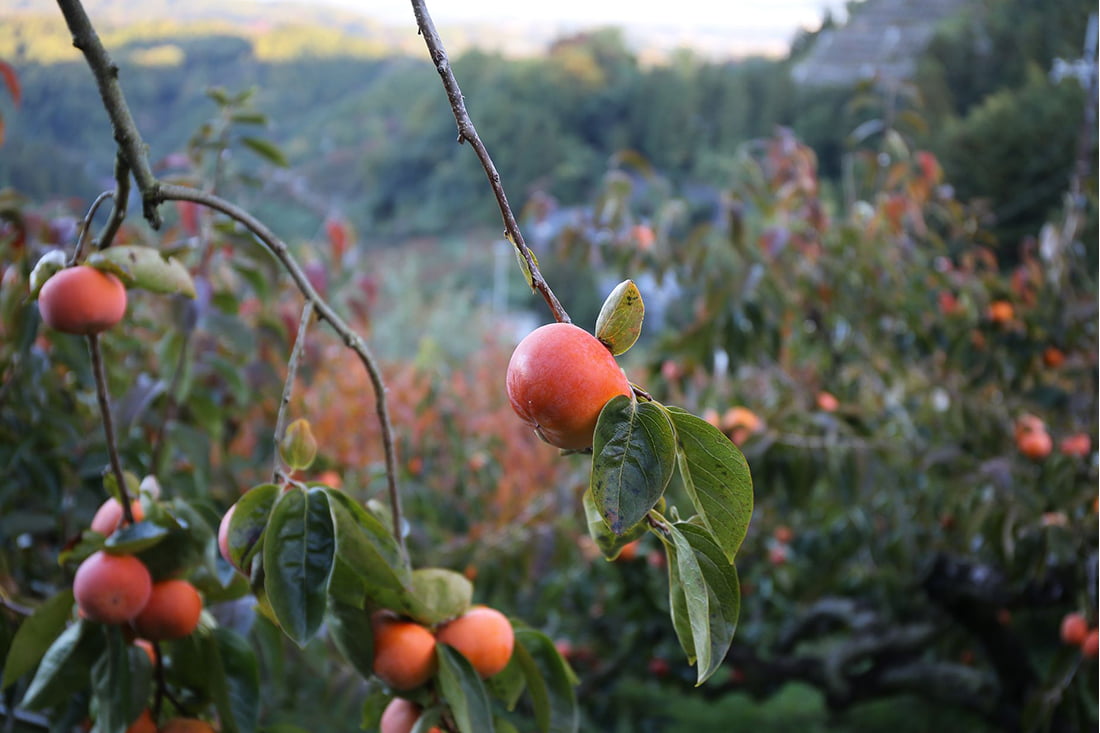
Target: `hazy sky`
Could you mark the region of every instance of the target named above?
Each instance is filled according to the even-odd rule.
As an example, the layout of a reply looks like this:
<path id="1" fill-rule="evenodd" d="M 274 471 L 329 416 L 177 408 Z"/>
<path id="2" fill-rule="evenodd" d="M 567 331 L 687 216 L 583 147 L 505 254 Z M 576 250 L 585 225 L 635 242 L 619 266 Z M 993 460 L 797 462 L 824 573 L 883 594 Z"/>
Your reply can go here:
<path id="1" fill-rule="evenodd" d="M 544 0 L 540 2 L 524 2 L 520 0 L 428 0 L 428 9 L 437 23 L 492 20 L 519 20 L 543 22 L 556 25 L 584 25 L 613 24 L 621 26 L 640 25 L 672 27 L 706 27 L 710 28 L 787 30 L 792 33 L 801 26 L 817 27 L 826 7 L 841 13 L 846 3 L 842 0 Z M 402 0 L 329 0 L 372 16 L 403 22 L 411 16 L 410 4 Z"/>

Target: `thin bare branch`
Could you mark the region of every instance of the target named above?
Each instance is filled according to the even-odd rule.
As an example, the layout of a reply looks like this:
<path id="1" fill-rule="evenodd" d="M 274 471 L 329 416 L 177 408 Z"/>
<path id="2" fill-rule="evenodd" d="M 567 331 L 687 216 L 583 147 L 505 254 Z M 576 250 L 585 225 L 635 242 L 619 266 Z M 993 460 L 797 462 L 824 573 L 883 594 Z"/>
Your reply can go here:
<path id="1" fill-rule="evenodd" d="M 459 143 L 469 142 L 482 165 L 499 206 L 505 229 L 505 235 L 513 244 L 524 261 L 530 274 L 532 287 L 541 294 L 557 321 L 567 323 L 571 322 L 567 313 L 543 277 L 533 254 L 527 246 L 508 201 L 499 175 L 485 145 L 480 138 L 465 105 L 464 97 L 451 67 L 447 53 L 426 6 L 425 0 L 411 0 L 420 34 L 424 37 L 430 56 L 441 79 L 457 124 Z"/>
<path id="2" fill-rule="evenodd" d="M 298 366 L 301 360 L 309 324 L 313 316 L 314 308 L 313 301 L 307 300 L 303 308 L 294 344 L 288 364 L 286 378 L 278 412 L 273 436 L 274 442 L 274 457 L 275 467 L 273 471 L 273 481 L 278 482 L 283 466 L 280 450 L 280 444 L 284 437 L 288 409 L 291 399 Z"/>
<path id="3" fill-rule="evenodd" d="M 116 187 L 113 198 L 113 205 L 110 217 L 98 237 L 96 243 L 96 250 L 103 249 L 109 246 L 118 232 L 127 215 L 128 203 L 131 188 L 130 179 L 130 168 L 124 155 L 120 151 L 116 156 L 116 161 L 114 175 L 116 182 Z"/>
<path id="4" fill-rule="evenodd" d="M 312 302 L 319 318 L 327 322 L 341 338 L 346 346 L 356 353 L 367 372 L 375 392 L 376 410 L 380 424 L 385 457 L 388 490 L 395 537 L 404 549 L 404 542 L 401 530 L 402 515 L 396 481 L 396 450 L 384 383 L 377 361 L 364 341 L 318 294 L 290 252 L 287 245 L 250 213 L 215 195 L 196 189 L 161 182 L 158 186 L 156 205 L 168 200 L 189 201 L 203 205 L 227 215 L 251 231 L 287 271 L 307 302 Z"/>
<path id="5" fill-rule="evenodd" d="M 89 334 L 87 338 L 88 342 L 96 385 L 98 402 L 104 429 L 106 443 L 111 469 L 118 485 L 124 520 L 124 524 L 132 524 L 134 520 L 129 493 L 127 488 L 115 437 L 107 380 L 101 352 L 98 334 Z"/>

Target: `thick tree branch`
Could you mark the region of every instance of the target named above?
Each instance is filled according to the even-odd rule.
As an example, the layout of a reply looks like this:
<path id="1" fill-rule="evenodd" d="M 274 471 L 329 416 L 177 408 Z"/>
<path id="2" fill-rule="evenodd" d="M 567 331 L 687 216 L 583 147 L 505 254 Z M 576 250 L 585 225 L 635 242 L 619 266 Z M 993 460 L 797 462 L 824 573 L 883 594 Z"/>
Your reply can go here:
<path id="1" fill-rule="evenodd" d="M 156 229 L 160 227 L 161 219 L 156 207 L 155 196 L 158 183 L 149 165 L 147 148 L 138 131 L 118 81 L 119 69 L 112 61 L 79 0 L 57 0 L 73 38 L 73 45 L 83 53 L 93 73 L 105 108 L 109 116 L 115 139 L 130 171 L 134 176 L 142 195 L 145 219 Z M 124 202 L 119 202 L 118 206 L 124 206 Z"/>
<path id="2" fill-rule="evenodd" d="M 168 200 L 189 201 L 200 204 L 225 214 L 247 228 L 283 266 L 307 301 L 312 303 L 319 318 L 327 322 L 341 338 L 346 346 L 357 354 L 372 383 L 376 400 L 376 410 L 380 424 L 385 457 L 389 499 L 393 516 L 393 528 L 396 539 L 404 549 L 404 542 L 401 530 L 402 514 L 396 483 L 396 451 L 389 414 L 385 387 L 377 361 L 364 341 L 318 294 L 297 262 L 291 254 L 287 245 L 250 213 L 215 195 L 196 189 L 163 183 L 157 186 L 154 204 L 158 205 Z"/>
<path id="3" fill-rule="evenodd" d="M 411 0 L 420 34 L 424 37 L 430 55 L 443 84 L 458 127 L 458 141 L 470 143 L 483 167 L 499 206 L 505 229 L 506 236 L 516 248 L 530 274 L 532 287 L 542 295 L 556 320 L 560 322 L 571 322 L 567 313 L 543 277 L 533 254 L 527 246 L 508 201 L 499 175 L 485 145 L 480 138 L 466 108 L 462 92 L 452 70 L 448 56 L 424 0 Z"/>

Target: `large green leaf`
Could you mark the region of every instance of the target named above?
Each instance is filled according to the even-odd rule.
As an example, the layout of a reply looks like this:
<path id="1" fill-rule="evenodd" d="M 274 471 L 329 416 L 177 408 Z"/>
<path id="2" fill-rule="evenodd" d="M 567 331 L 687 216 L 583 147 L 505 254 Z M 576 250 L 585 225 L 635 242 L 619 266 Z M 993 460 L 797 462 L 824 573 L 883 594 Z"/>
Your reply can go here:
<path id="1" fill-rule="evenodd" d="M 645 522 L 638 522 L 621 535 L 617 535 L 611 531 L 601 515 L 589 489 L 584 492 L 582 499 L 589 533 L 603 556 L 609 560 L 613 560 L 617 558 L 623 547 L 639 537 L 646 532 L 647 526 Z"/>
<path id="2" fill-rule="evenodd" d="M 574 688 L 578 681 L 572 671 L 556 649 L 552 640 L 541 632 L 531 629 L 516 629 L 516 646 L 513 654 L 524 673 L 527 687 L 530 692 L 537 725 L 541 733 L 574 733 L 579 730 L 579 711 Z"/>
<path id="3" fill-rule="evenodd" d="M 281 627 L 290 639 L 302 647 L 315 634 L 323 621 L 327 599 L 327 591 L 335 556 L 335 533 L 328 498 L 322 489 L 307 490 L 292 488 L 282 494 L 273 507 L 263 546 L 263 562 L 267 600 Z"/>
<path id="4" fill-rule="evenodd" d="M 676 432 L 678 463 L 685 487 L 702 520 L 711 532 L 728 561 L 732 562 L 747 532 L 753 509 L 753 485 L 748 465 L 742 453 L 732 441 L 715 427 L 704 420 L 677 408 L 667 408 Z"/>
<path id="5" fill-rule="evenodd" d="M 212 656 L 216 663 L 212 675 L 215 681 L 210 686 L 222 725 L 222 733 L 254 733 L 259 717 L 259 666 L 253 650 L 244 638 L 227 628 L 217 628 L 212 631 L 211 640 L 215 652 Z"/>
<path id="6" fill-rule="evenodd" d="M 345 659 L 365 678 L 370 678 L 373 674 L 373 632 L 369 615 L 361 605 L 346 603 L 339 599 L 330 596 L 328 605 L 326 626 L 329 636 Z"/>
<path id="7" fill-rule="evenodd" d="M 619 355 L 630 349 L 639 337 L 644 316 L 644 305 L 640 292 L 633 281 L 625 280 L 615 287 L 604 302 L 596 322 L 596 337 L 609 348 L 614 355 Z"/>
<path id="8" fill-rule="evenodd" d="M 72 590 L 67 588 L 46 601 L 28 618 L 20 625 L 13 638 L 5 662 L 2 681 L 0 688 L 5 689 L 21 677 L 31 671 L 63 631 L 71 613 L 74 600 Z"/>
<path id="9" fill-rule="evenodd" d="M 141 521 L 119 528 L 106 539 L 103 548 L 106 552 L 114 554 L 135 554 L 153 546 L 157 544 L 168 536 L 169 532 L 167 528 L 148 521 Z"/>
<path id="10" fill-rule="evenodd" d="M 412 608 L 409 614 L 412 618 L 424 625 L 433 626 L 447 620 L 458 617 L 468 609 L 472 600 L 473 588 L 471 582 L 462 574 L 442 568 L 419 568 L 412 572 Z"/>
<path id="11" fill-rule="evenodd" d="M 191 298 L 196 296 L 195 286 L 187 269 L 177 260 L 171 257 L 165 258 L 160 251 L 154 248 L 134 245 L 118 245 L 92 253 L 86 263 L 96 268 L 117 274 L 128 287 L 141 288 L 152 292 L 166 294 L 181 294 Z"/>
<path id="12" fill-rule="evenodd" d="M 336 537 L 336 554 L 339 561 L 339 569 L 333 581 L 333 594 L 345 600 L 360 600 L 366 593 L 376 605 L 404 613 L 411 612 L 412 572 L 407 560 L 393 536 L 380 520 L 343 492 L 336 489 L 326 489 L 329 500 Z"/>
<path id="13" fill-rule="evenodd" d="M 178 498 L 168 502 L 158 502 L 150 505 L 144 523 L 154 524 L 165 529 L 167 533 L 153 544 L 134 554 L 147 566 L 155 581 L 177 576 L 183 572 L 192 570 L 194 566 L 209 561 L 207 551 L 214 540 L 214 531 L 200 513 L 183 500 Z"/>
<path id="14" fill-rule="evenodd" d="M 99 625 L 79 620 L 64 631 L 47 650 L 20 704 L 31 711 L 56 706 L 77 691 L 87 687 L 92 665 L 102 652 L 105 645 L 104 638 Z"/>
<path id="15" fill-rule="evenodd" d="M 595 431 L 593 446 L 594 455 L 590 479 L 592 498 L 605 521 L 614 534 L 621 535 L 641 521 L 660 499 L 671 478 L 675 465 L 675 440 L 673 428 L 665 409 L 656 403 L 636 400 L 620 394 L 608 402 L 601 411 Z"/>
<path id="16" fill-rule="evenodd" d="M 684 522 L 665 525 L 663 530 L 653 530 L 666 544 L 669 554 L 670 612 L 675 631 L 691 663 L 697 664 L 697 684 L 701 684 L 721 666 L 735 633 L 740 610 L 740 586 L 735 566 L 729 562 L 707 528 Z"/>
<path id="17" fill-rule="evenodd" d="M 450 707 L 456 723 L 461 733 L 490 733 L 494 732 L 492 709 L 484 684 L 470 663 L 458 652 L 447 644 L 438 643 L 436 649 L 439 665 L 438 678 L 442 696 Z"/>
<path id="18" fill-rule="evenodd" d="M 104 627 L 107 640 L 106 649 L 93 666 L 91 673 L 93 700 L 97 714 L 96 726 L 98 733 L 124 733 L 145 708 L 152 690 L 152 665 L 144 651 L 127 643 L 123 638 L 120 626 Z"/>

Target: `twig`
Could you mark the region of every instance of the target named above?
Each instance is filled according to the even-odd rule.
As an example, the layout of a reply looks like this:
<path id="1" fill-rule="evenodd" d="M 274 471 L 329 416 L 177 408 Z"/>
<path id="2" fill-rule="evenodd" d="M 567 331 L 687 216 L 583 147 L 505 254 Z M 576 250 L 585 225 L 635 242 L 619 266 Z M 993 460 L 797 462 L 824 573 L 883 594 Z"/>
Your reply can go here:
<path id="1" fill-rule="evenodd" d="M 132 524 L 134 520 L 130 499 L 117 447 L 106 376 L 101 353 L 98 334 L 89 334 L 87 338 L 90 352 L 97 391 L 97 396 L 104 428 L 105 437 L 111 468 L 116 480 L 120 494 L 120 501 L 122 505 L 124 524 Z"/>
<path id="2" fill-rule="evenodd" d="M 469 142 L 476 154 L 486 174 L 501 212 L 506 236 L 516 248 L 530 274 L 532 287 L 541 294 L 557 321 L 568 323 L 572 321 L 541 274 L 535 259 L 525 242 L 508 201 L 498 172 L 468 113 L 460 87 L 454 75 L 445 49 L 426 6 L 425 0 L 411 0 L 419 31 L 424 38 L 430 55 L 444 86 L 458 129 L 458 143 Z"/>
<path id="3" fill-rule="evenodd" d="M 112 61 L 79 0 L 57 0 L 73 39 L 73 45 L 83 53 L 93 73 L 105 108 L 108 113 L 120 154 L 125 157 L 127 166 L 134 176 L 142 195 L 144 216 L 154 229 L 160 229 L 161 219 L 157 206 L 156 194 L 158 183 L 150 167 L 146 147 L 138 132 L 118 81 L 119 69 Z"/>
<path id="4" fill-rule="evenodd" d="M 302 355 L 309 323 L 313 315 L 314 306 L 313 301 L 307 300 L 303 308 L 297 332 L 295 341 L 287 367 L 287 374 L 277 416 L 273 438 L 274 442 L 274 457 L 273 482 L 278 482 L 282 471 L 283 462 L 280 451 L 280 444 L 284 436 L 288 407 L 291 400 L 294 383 L 298 366 Z"/>
<path id="5" fill-rule="evenodd" d="M 83 220 L 77 236 L 76 246 L 68 264 L 72 266 L 80 263 L 83 258 L 83 252 L 87 238 L 87 234 L 93 219 L 99 208 L 105 201 L 114 197 L 116 192 L 110 191 L 106 191 L 99 194 L 87 211 Z"/>
<path id="6" fill-rule="evenodd" d="M 107 222 L 97 238 L 96 246 L 97 250 L 103 249 L 109 246 L 118 232 L 127 214 L 130 191 L 130 169 L 125 157 L 121 153 L 117 153 L 114 176 L 116 181 L 116 189 L 114 193 L 112 210 Z"/>
<path id="7" fill-rule="evenodd" d="M 396 449 L 390 420 L 385 387 L 377 361 L 364 341 L 319 295 L 291 254 L 287 245 L 250 213 L 215 195 L 196 189 L 161 182 L 157 187 L 155 204 L 170 200 L 189 201 L 203 205 L 227 215 L 251 231 L 269 252 L 283 265 L 306 300 L 313 303 L 319 318 L 327 322 L 342 339 L 345 345 L 357 354 L 371 381 L 376 400 L 376 412 L 380 422 L 385 458 L 389 499 L 393 516 L 393 526 L 395 538 L 404 550 L 404 542 L 401 530 L 402 516 L 396 482 Z"/>

